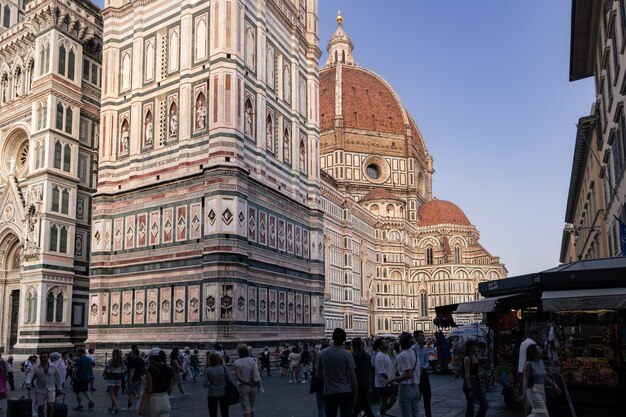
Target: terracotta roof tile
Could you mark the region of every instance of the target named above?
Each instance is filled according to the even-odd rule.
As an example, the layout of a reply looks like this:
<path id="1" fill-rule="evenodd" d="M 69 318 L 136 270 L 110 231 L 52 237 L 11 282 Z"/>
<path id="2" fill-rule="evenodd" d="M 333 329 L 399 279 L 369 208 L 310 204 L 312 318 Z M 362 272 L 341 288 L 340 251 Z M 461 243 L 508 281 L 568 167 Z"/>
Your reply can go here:
<path id="1" fill-rule="evenodd" d="M 467 226 L 471 225 L 470 221 L 459 207 L 449 201 L 434 199 L 420 206 L 418 213 L 418 225 L 422 227 L 443 224 L 450 224 Z"/>

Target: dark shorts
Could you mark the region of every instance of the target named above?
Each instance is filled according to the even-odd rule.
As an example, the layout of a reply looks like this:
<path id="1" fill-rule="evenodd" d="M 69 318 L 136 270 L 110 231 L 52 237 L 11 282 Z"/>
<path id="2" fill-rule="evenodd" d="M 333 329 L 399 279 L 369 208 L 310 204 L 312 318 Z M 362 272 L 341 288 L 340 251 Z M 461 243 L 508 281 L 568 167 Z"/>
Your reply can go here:
<path id="1" fill-rule="evenodd" d="M 394 390 L 392 386 L 386 386 L 384 387 L 378 387 L 376 388 L 380 397 L 385 398 L 387 398 L 394 394 Z"/>
<path id="2" fill-rule="evenodd" d="M 88 391 L 88 387 L 89 381 L 74 381 L 73 384 L 73 392 L 76 393 L 82 392 L 86 392 Z"/>

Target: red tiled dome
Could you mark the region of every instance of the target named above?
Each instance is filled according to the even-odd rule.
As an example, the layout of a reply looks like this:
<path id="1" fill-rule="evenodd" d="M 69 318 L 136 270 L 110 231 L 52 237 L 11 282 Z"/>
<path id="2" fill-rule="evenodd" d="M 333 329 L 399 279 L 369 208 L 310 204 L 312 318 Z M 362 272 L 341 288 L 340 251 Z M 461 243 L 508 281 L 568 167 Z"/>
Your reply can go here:
<path id="1" fill-rule="evenodd" d="M 450 224 L 466 226 L 471 225 L 470 221 L 459 207 L 449 201 L 434 199 L 420 206 L 418 213 L 418 225 L 423 227 L 444 224 Z"/>
<path id="2" fill-rule="evenodd" d="M 425 148 L 423 140 L 414 122 L 392 89 L 382 78 L 370 71 L 357 66 L 341 65 L 341 113 L 343 117 L 343 128 L 353 129 L 406 136 L 409 131 L 420 152 L 425 153 Z M 320 74 L 320 131 L 334 129 L 334 120 L 336 112 L 337 65 L 333 65 L 323 69 Z M 405 125 L 405 113 L 409 122 Z"/>

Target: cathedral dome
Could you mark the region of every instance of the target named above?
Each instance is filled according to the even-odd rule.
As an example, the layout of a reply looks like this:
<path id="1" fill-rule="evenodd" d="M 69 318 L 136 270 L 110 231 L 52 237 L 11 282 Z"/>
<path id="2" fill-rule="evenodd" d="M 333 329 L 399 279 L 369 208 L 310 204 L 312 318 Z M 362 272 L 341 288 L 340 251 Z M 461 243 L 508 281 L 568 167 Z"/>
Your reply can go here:
<path id="1" fill-rule="evenodd" d="M 419 208 L 418 215 L 418 225 L 422 227 L 445 224 L 450 224 L 464 226 L 470 226 L 471 224 L 469 220 L 460 208 L 456 205 L 448 201 L 442 200 L 434 199 L 424 204 Z"/>
<path id="2" fill-rule="evenodd" d="M 352 52 L 352 42 L 343 29 L 341 17 L 334 35 L 330 40 L 328 46 L 328 59 L 320 74 L 320 132 L 328 132 L 340 127 L 360 137 L 341 141 L 334 138 L 329 142 L 330 148 L 359 148 L 361 144 L 367 147 L 371 139 L 386 138 L 394 140 L 394 144 L 385 153 L 385 147 L 380 143 L 368 149 L 387 154 L 396 154 L 414 148 L 416 153 L 426 156 L 427 152 L 422 136 L 410 115 L 391 86 L 381 77 L 375 73 L 356 64 Z"/>

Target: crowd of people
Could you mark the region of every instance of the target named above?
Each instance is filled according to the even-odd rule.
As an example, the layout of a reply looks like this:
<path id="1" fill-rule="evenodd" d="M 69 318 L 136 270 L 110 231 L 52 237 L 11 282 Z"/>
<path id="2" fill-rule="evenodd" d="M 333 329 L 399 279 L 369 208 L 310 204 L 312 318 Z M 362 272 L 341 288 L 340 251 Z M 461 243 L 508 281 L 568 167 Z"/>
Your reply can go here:
<path id="1" fill-rule="evenodd" d="M 401 417 L 418 417 L 423 407 L 425 417 L 431 417 L 431 390 L 428 370 L 430 348 L 423 332 L 402 333 L 397 340 L 386 338 L 355 338 L 348 342 L 344 329 L 335 328 L 330 341 L 323 341 L 319 344 L 307 343 L 285 344 L 272 351 L 266 345 L 257 355 L 253 355 L 251 346 L 240 344 L 236 347 L 237 358 L 232 363 L 234 379 L 226 366 L 231 361 L 221 344 L 216 343 L 203 360 L 198 350 L 173 348 L 169 354 L 156 346 L 144 353 L 134 344 L 126 354 L 115 348 L 102 363 L 102 374 L 110 401 L 109 414 L 119 414 L 120 410 L 129 410 L 145 417 L 170 417 L 170 402 L 176 388 L 183 399 L 189 397 L 183 382 L 197 383 L 199 378 L 207 390 L 207 404 L 210 417 L 229 417 L 229 406 L 239 402 L 245 417 L 254 417 L 257 394 L 264 391 L 261 374 L 272 377 L 272 357 L 280 376 L 288 378 L 288 384 L 309 383 L 309 393 L 315 394 L 318 417 L 328 417 L 385 416 L 394 408 Z M 96 359 L 94 349 L 79 348 L 74 352 L 43 352 L 31 356 L 18 367 L 26 375 L 22 388 L 31 391 L 33 416 L 53 417 L 53 407 L 57 397 L 63 395 L 68 381 L 76 397 L 75 412 L 94 408 L 91 392 L 96 391 L 95 378 Z M 532 417 L 549 417 L 545 404 L 544 384 L 551 384 L 558 393 L 559 388 L 546 374 L 536 328 L 530 328 L 527 339 L 520 345 L 519 375 L 523 382 L 523 399 Z M 479 405 L 477 417 L 485 417 L 488 405 L 478 373 L 479 363 L 474 339 L 466 341 L 462 367 L 462 389 L 467 402 L 466 417 L 474 417 L 475 405 Z M 10 355 L 5 361 L 0 353 L 0 399 L 7 398 L 7 384 L 11 391 L 15 390 L 14 359 Z M 380 399 L 380 412 L 375 415 L 369 404 L 372 388 Z"/>

